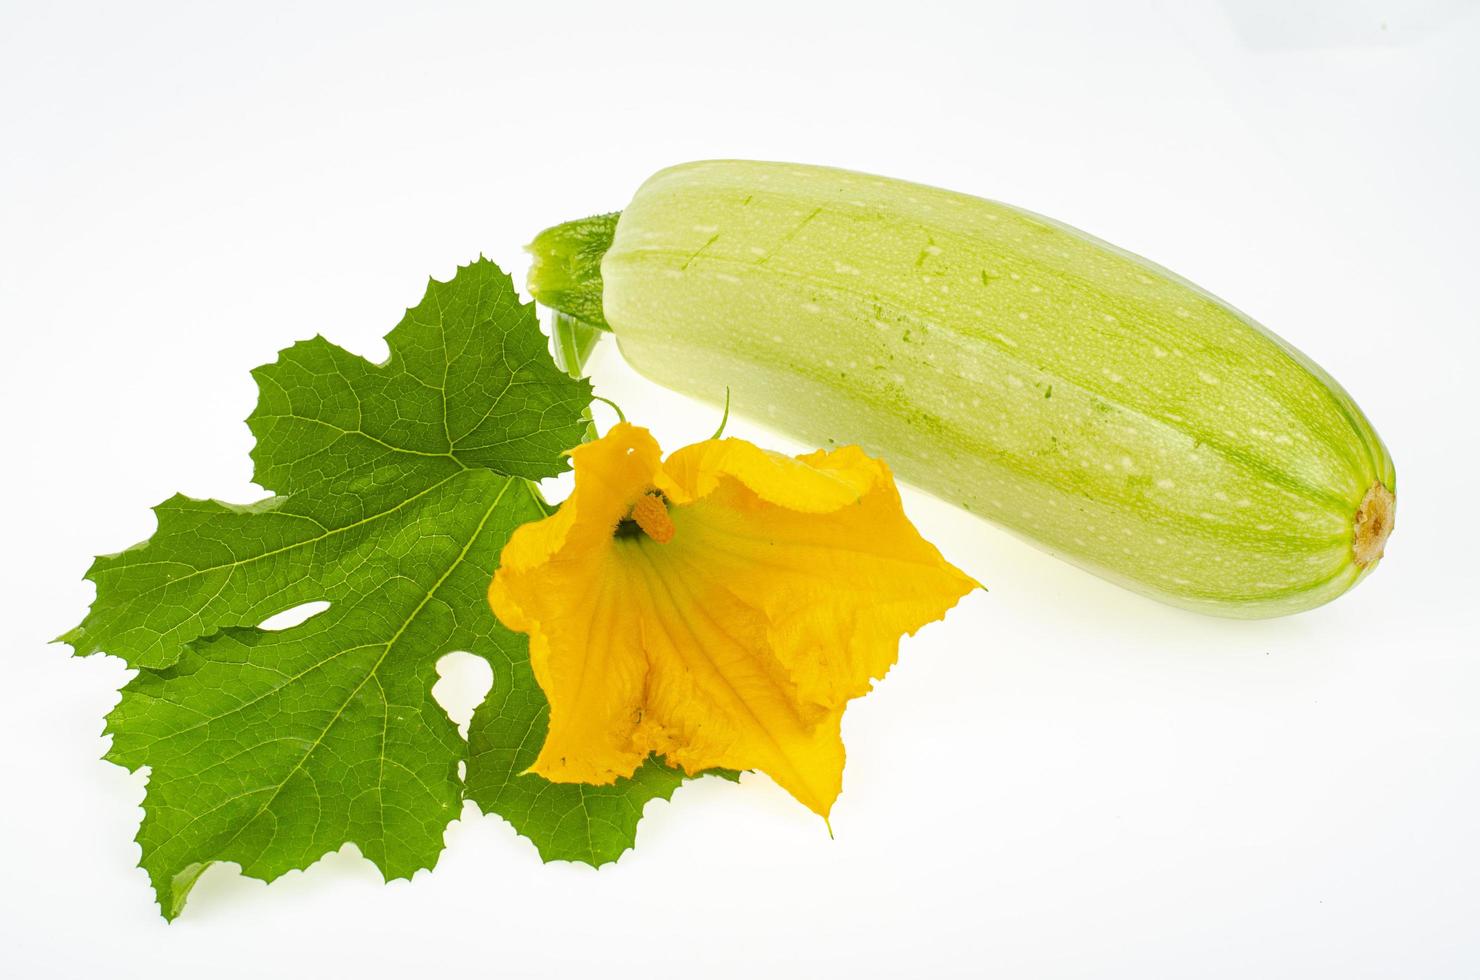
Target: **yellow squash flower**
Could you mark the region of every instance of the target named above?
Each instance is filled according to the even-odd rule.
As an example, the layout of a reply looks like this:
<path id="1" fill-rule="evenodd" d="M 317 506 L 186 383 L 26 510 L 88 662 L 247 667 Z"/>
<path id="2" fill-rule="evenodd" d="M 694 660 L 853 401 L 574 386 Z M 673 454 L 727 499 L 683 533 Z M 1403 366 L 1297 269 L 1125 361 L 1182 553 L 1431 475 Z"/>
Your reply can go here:
<path id="1" fill-rule="evenodd" d="M 604 784 L 631 774 L 654 752 L 689 773 L 717 767 L 764 771 L 805 805 L 825 818 L 841 788 L 844 752 L 839 729 L 846 702 L 865 693 L 895 663 L 899 637 L 939 618 L 978 583 L 945 561 L 906 519 L 888 467 L 852 446 L 791 459 L 737 439 L 711 440 L 683 448 L 664 461 L 649 431 L 623 422 L 604 437 L 572 451 L 576 487 L 554 515 L 518 528 L 506 546 L 490 589 L 490 605 L 506 627 L 529 634 L 532 669 L 550 704 L 549 733 L 531 770 L 553 781 Z"/>

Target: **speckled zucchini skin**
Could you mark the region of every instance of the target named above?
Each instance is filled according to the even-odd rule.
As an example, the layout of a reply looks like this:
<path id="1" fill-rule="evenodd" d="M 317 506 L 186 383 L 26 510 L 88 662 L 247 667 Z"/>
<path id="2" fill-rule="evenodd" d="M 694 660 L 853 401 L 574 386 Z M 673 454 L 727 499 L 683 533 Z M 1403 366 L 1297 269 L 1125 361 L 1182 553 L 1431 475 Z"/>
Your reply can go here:
<path id="1" fill-rule="evenodd" d="M 1162 601 L 1217 615 L 1260 618 L 1308 609 L 1343 593 L 1374 566 L 1392 522 L 1393 463 L 1380 439 L 1346 391 L 1300 352 L 1218 298 L 1152 263 L 1042 216 L 963 194 L 825 167 L 716 160 L 673 167 L 648 179 L 622 214 L 600 265 L 602 309 L 628 363 L 661 384 L 712 402 L 731 390 L 734 409 L 816 445 L 855 443 L 887 460 L 901 478 L 1002 526 L 1087 569 Z"/>

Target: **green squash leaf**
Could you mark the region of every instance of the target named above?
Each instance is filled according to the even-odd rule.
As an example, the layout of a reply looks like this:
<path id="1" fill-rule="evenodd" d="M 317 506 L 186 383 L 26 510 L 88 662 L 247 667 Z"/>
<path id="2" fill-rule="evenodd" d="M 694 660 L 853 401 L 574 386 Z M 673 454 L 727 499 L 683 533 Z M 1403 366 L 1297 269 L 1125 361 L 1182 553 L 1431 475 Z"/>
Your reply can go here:
<path id="1" fill-rule="evenodd" d="M 525 481 L 471 469 L 399 513 L 398 527 L 364 555 L 352 585 L 335 589 L 329 609 L 288 630 L 233 627 L 193 643 L 169 669 L 140 671 L 107 721 L 114 742 L 107 758 L 128 768 L 151 767 L 139 839 L 146 867 L 167 917 L 179 911 L 196 870 L 218 861 L 235 861 L 246 875 L 271 880 L 351 841 L 391 879 L 435 865 L 446 825 L 460 814 L 462 794 L 457 763 L 466 759 L 467 745 L 431 694 L 439 656 L 461 649 L 497 663 L 523 654 L 523 639 L 500 628 L 485 606 L 486 581 L 509 532 L 540 513 Z"/>
<path id="2" fill-rule="evenodd" d="M 390 359 L 376 366 L 318 337 L 285 350 L 277 362 L 254 370 L 261 397 L 247 422 L 256 438 L 254 480 L 277 495 L 245 506 L 175 496 L 156 508 L 159 529 L 147 543 L 97 560 L 88 573 L 99 593 L 84 623 L 63 637 L 80 656 L 105 650 L 136 667 L 160 668 L 174 664 L 188 642 L 228 626 L 255 626 L 273 614 L 344 591 L 365 592 L 376 584 L 361 572 L 368 558 L 429 498 L 436 498 L 471 469 L 534 479 L 555 475 L 568 468 L 562 452 L 582 440 L 591 386 L 555 368 L 531 307 L 520 304 L 509 278 L 492 263 L 479 259 L 446 283 L 430 282 L 426 296 L 387 336 Z"/>

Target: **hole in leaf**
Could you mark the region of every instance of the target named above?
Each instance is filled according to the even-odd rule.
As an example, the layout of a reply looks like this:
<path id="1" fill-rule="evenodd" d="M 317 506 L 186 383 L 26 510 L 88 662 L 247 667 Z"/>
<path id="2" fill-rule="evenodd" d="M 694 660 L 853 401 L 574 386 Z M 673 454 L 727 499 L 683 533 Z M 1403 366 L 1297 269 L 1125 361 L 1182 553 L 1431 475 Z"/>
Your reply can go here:
<path id="1" fill-rule="evenodd" d="M 574 475 L 572 470 L 567 472 L 543 479 L 538 482 L 538 487 L 542 496 L 552 507 L 556 507 L 568 497 L 574 486 Z"/>
<path id="2" fill-rule="evenodd" d="M 432 695 L 458 729 L 460 735 L 466 739 L 468 726 L 474 710 L 483 702 L 492 688 L 493 676 L 491 668 L 483 658 L 467 652 L 458 651 L 444 655 L 435 663 L 439 679 L 432 687 Z"/>
<path id="3" fill-rule="evenodd" d="M 260 629 L 271 631 L 281 631 L 301 624 L 310 618 L 321 613 L 329 608 L 329 601 L 316 600 L 294 606 L 270 616 L 258 624 Z"/>

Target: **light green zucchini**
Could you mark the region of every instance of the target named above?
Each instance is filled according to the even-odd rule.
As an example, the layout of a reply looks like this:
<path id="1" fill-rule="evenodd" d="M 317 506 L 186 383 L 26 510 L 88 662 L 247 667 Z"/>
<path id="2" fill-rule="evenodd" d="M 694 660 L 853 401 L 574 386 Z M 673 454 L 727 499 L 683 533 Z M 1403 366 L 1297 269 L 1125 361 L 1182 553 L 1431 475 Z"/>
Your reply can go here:
<path id="1" fill-rule="evenodd" d="M 1277 616 L 1314 607 L 1346 591 L 1377 564 L 1394 519 L 1394 468 L 1386 448 L 1349 395 L 1311 360 L 1231 306 L 1160 267 L 1057 222 L 1003 204 L 909 183 L 823 167 L 716 160 L 673 167 L 649 178 L 623 212 L 551 228 L 534 241 L 530 288 L 538 301 L 614 333 L 625 360 L 650 379 L 698 398 L 717 401 L 729 387 L 735 410 L 815 445 L 857 444 L 887 460 L 901 478 L 1030 539 L 1055 554 L 1155 599 L 1208 613 L 1239 617 Z"/>

